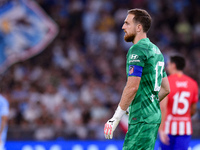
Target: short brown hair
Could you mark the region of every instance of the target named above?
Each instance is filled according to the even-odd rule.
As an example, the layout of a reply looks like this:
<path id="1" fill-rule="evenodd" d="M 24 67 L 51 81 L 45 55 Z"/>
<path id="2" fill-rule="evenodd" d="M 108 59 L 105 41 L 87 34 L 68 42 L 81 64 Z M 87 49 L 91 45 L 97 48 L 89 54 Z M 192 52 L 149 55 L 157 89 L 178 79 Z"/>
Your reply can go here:
<path id="1" fill-rule="evenodd" d="M 138 22 L 142 25 L 143 29 L 143 31 L 147 33 L 151 26 L 151 23 L 152 19 L 148 12 L 146 10 L 135 8 L 137 9 L 134 9 L 128 10 L 128 14 L 132 14 L 136 16 L 133 18 L 136 22 Z"/>

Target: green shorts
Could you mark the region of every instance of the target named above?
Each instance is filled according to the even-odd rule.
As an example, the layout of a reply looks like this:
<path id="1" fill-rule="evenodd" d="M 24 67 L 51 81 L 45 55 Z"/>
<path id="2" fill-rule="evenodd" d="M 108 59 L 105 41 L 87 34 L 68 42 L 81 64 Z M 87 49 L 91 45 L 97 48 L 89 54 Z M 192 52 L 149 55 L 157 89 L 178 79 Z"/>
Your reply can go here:
<path id="1" fill-rule="evenodd" d="M 158 129 L 160 125 L 161 124 L 152 124 L 142 123 L 138 123 L 136 124 L 129 124 L 128 131 L 125 137 L 124 145 L 123 146 L 123 150 L 154 150 L 155 142 L 157 138 Z"/>

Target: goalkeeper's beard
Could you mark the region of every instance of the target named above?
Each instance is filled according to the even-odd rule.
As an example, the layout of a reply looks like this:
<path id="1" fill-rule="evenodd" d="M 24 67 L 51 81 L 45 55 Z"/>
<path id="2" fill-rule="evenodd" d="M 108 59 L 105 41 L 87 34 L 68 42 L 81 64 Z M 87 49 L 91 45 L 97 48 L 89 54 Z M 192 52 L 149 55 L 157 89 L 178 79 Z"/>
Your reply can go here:
<path id="1" fill-rule="evenodd" d="M 124 40 L 127 42 L 133 42 L 135 38 L 135 34 L 134 33 L 130 34 L 125 33 Z"/>

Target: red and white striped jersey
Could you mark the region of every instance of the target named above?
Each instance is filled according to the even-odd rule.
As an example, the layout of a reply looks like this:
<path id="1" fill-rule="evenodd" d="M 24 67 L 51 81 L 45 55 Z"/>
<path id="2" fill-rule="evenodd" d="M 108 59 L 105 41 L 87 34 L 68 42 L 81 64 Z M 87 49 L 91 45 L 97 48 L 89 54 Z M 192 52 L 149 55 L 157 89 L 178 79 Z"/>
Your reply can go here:
<path id="1" fill-rule="evenodd" d="M 191 115 L 190 114 L 191 104 L 196 103 L 197 103 L 198 99 L 198 86 L 196 81 L 195 81 L 191 78 L 185 75 L 174 74 L 174 75 L 167 76 L 169 81 L 170 87 L 170 93 L 168 96 L 167 111 L 165 119 L 164 130 L 166 134 L 177 135 L 191 135 L 192 133 Z"/>

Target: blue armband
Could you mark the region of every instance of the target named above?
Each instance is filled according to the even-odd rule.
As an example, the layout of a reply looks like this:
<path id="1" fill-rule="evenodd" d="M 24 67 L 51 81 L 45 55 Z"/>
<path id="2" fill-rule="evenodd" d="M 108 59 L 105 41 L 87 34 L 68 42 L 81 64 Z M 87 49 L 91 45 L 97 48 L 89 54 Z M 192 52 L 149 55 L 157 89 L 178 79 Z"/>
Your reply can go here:
<path id="1" fill-rule="evenodd" d="M 134 65 L 129 65 L 129 69 L 128 76 L 134 76 L 141 77 L 142 75 L 143 67 Z"/>

